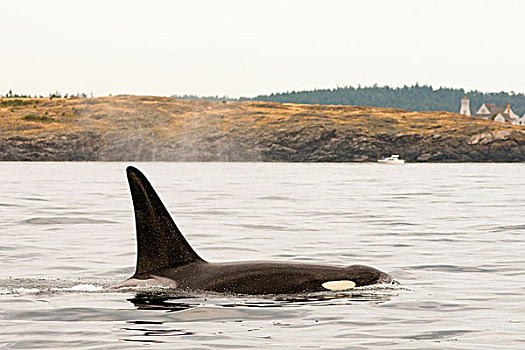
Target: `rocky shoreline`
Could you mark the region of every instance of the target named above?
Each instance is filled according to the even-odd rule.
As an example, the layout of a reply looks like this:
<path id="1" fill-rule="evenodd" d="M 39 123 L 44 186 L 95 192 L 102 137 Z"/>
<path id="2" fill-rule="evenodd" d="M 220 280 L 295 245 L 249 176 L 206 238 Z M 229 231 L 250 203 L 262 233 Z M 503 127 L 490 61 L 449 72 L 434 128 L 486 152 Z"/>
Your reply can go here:
<path id="1" fill-rule="evenodd" d="M 399 154 L 408 162 L 525 162 L 525 128 L 444 112 L 410 112 L 402 110 L 365 107 L 286 104 L 259 102 L 227 102 L 191 101 L 160 97 L 128 96 L 111 97 L 79 99 L 39 99 L 27 104 L 7 103 L 0 105 L 0 160 L 9 161 L 228 161 L 329 162 L 368 162 L 392 154 Z"/>

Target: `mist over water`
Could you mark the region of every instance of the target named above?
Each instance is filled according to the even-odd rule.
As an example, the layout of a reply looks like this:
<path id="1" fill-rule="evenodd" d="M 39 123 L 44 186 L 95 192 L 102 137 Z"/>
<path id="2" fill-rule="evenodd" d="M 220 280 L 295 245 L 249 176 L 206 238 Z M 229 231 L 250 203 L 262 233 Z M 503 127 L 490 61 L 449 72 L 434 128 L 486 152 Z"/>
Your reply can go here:
<path id="1" fill-rule="evenodd" d="M 210 261 L 263 260 L 300 261 L 329 264 L 367 264 L 389 273 L 401 284 L 359 288 L 346 293 L 299 296 L 253 297 L 212 294 L 186 294 L 163 289 L 143 290 L 111 290 L 107 287 L 132 275 L 135 263 L 135 238 L 133 213 L 125 172 L 126 163 L 0 163 L 0 235 L 0 345 L 9 348 L 136 348 L 205 349 L 219 348 L 426 349 L 522 349 L 525 344 L 525 272 L 524 245 L 525 164 L 407 164 L 399 167 L 374 164 L 193 163 L 133 163 L 149 178 L 190 243 L 203 258 Z"/>

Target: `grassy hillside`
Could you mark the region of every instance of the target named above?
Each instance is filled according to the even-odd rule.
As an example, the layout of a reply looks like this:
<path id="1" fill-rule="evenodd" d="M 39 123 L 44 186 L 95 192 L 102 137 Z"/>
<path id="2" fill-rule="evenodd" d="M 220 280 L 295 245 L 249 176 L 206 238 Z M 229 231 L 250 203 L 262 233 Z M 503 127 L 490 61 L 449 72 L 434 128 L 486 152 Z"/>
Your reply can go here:
<path id="1" fill-rule="evenodd" d="M 385 154 L 398 153 L 410 161 L 525 161 L 523 128 L 444 112 L 413 112 L 389 108 L 295 104 L 248 101 L 244 102 L 219 102 L 182 100 L 173 98 L 134 96 L 116 96 L 112 97 L 74 99 L 0 99 L 0 159 L 7 160 L 155 160 L 178 161 L 374 161 Z"/>

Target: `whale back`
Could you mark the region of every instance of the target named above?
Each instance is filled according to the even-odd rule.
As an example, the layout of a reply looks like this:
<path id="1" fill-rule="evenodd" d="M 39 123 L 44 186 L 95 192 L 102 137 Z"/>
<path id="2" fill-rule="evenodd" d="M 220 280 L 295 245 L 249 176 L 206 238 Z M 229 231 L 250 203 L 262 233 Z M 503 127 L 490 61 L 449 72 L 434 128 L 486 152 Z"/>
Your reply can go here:
<path id="1" fill-rule="evenodd" d="M 137 240 L 137 261 L 135 273 L 132 278 L 146 278 L 155 272 L 163 269 L 176 267 L 198 261 L 203 261 L 191 247 L 178 228 L 159 197 L 146 177 L 136 168 L 129 166 L 127 170 L 127 175 L 134 208 Z"/>

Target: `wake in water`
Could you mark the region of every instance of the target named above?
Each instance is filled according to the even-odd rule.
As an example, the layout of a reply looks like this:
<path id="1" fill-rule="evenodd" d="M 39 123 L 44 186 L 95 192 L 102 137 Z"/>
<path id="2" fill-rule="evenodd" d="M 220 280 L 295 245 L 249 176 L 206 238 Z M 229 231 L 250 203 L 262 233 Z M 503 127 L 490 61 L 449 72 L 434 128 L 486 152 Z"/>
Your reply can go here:
<path id="1" fill-rule="evenodd" d="M 98 281 L 90 281 L 55 279 L 29 279 L 9 278 L 0 280 L 0 295 L 20 296 L 24 295 L 53 296 L 68 293 L 76 293 L 133 294 L 127 300 L 140 310 L 162 310 L 170 312 L 182 311 L 187 309 L 206 306 L 227 307 L 279 307 L 294 306 L 307 303 L 311 305 L 332 305 L 336 304 L 345 305 L 361 302 L 381 303 L 389 300 L 405 288 L 401 287 L 397 282 L 361 287 L 342 292 L 326 292 L 283 295 L 256 295 L 226 294 L 213 292 L 191 291 L 183 291 L 161 287 L 131 287 L 115 289 L 110 287 L 111 283 Z"/>
<path id="2" fill-rule="evenodd" d="M 31 279 L 9 278 L 7 279 L 0 279 L 0 295 L 14 295 L 37 294 L 41 295 L 48 294 L 53 294 L 63 292 L 72 292 L 76 293 L 81 292 L 100 292 L 107 288 L 97 283 L 78 281 L 80 280 L 48 279 Z"/>

